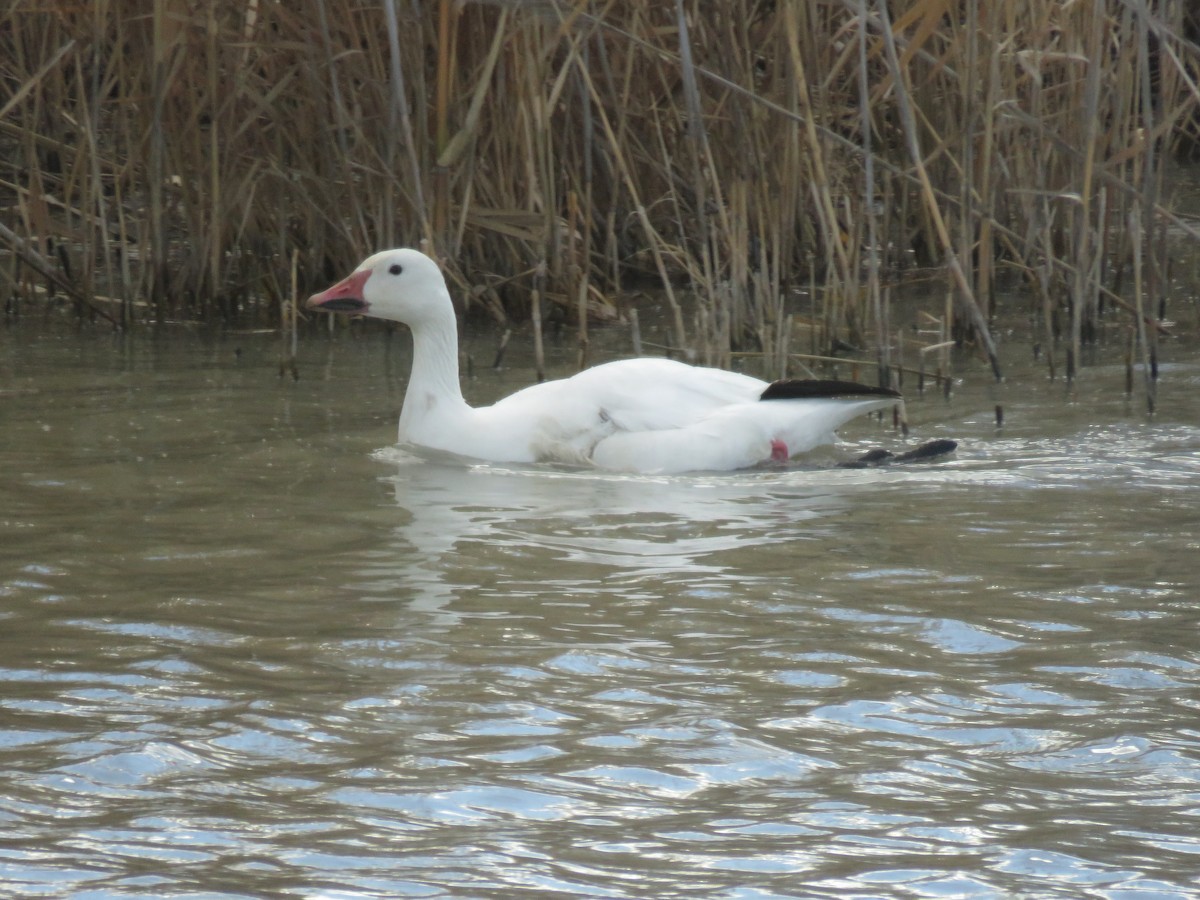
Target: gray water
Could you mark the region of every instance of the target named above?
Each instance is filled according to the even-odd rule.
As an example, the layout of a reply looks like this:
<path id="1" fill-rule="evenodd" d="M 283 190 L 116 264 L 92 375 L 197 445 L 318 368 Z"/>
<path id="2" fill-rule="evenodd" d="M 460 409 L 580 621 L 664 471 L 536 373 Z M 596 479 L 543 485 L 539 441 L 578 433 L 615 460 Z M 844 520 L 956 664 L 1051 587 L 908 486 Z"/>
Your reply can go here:
<path id="1" fill-rule="evenodd" d="M 1200 360 L 1166 358 L 1156 417 L 1122 394 L 1122 368 L 1090 367 L 1073 392 L 1036 374 L 992 386 L 977 361 L 952 397 L 909 398 L 910 440 L 871 420 L 844 430 L 847 446 L 792 468 L 708 476 L 638 477 L 533 467 L 454 466 L 390 449 L 407 363 L 405 336 L 312 337 L 302 345 L 299 382 L 277 379 L 272 337 L 164 332 L 124 338 L 21 324 L 0 332 L 0 895 L 23 897 L 967 897 L 1197 897 L 1200 884 Z M 957 457 L 937 464 L 870 470 L 832 469 L 835 459 L 940 436 L 962 441 Z M 502 375 L 483 370 L 467 389 L 482 403 L 528 380 L 520 360 Z M 1007 347 L 1010 369 L 1026 357 Z"/>

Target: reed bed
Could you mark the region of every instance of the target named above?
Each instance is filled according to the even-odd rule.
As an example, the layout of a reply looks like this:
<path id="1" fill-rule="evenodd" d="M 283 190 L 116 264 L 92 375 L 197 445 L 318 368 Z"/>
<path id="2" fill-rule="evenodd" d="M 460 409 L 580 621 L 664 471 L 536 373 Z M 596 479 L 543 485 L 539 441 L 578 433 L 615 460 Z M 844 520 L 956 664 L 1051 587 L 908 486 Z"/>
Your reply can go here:
<path id="1" fill-rule="evenodd" d="M 295 297 L 342 275 L 370 250 L 402 244 L 419 246 L 442 260 L 459 296 L 498 322 L 560 314 L 578 327 L 581 365 L 587 361 L 589 324 L 636 320 L 660 303 L 669 323 L 668 352 L 719 366 L 750 357 L 774 375 L 851 357 L 878 368 L 880 381 L 945 379 L 953 347 L 970 347 L 1002 375 L 993 327 L 1001 288 L 1028 299 L 1028 321 L 1051 376 L 1078 377 L 1084 348 L 1104 337 L 1144 371 L 1151 405 L 1157 341 L 1166 331 L 1171 242 L 1197 233 L 1171 206 L 1164 180 L 1173 154 L 1196 141 L 1200 127 L 1198 14 L 1179 0 L 994 0 L 528 0 L 408 3 L 343 0 L 102 0 L 74 5 L 26 0 L 0 9 L 0 300 L 10 316 L 58 303 L 120 326 L 176 319 L 295 323 Z"/>

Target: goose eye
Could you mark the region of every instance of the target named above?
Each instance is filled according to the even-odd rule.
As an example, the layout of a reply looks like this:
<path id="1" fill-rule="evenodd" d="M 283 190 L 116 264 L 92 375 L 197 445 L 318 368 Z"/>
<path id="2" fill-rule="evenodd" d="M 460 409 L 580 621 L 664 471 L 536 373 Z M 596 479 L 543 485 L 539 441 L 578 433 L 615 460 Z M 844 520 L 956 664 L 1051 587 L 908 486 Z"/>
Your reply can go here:
<path id="1" fill-rule="evenodd" d="M 390 274 L 395 275 L 400 275 L 403 270 L 402 266 L 398 264 L 393 264 L 388 270 Z"/>

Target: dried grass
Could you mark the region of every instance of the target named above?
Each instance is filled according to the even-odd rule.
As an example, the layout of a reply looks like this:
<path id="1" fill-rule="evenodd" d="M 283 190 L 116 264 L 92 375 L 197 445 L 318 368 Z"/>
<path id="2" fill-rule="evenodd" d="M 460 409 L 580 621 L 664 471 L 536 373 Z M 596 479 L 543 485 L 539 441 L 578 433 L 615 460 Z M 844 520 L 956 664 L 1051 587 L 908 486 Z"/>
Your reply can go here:
<path id="1" fill-rule="evenodd" d="M 127 324 L 146 318 L 288 319 L 279 300 L 340 275 L 371 249 L 417 244 L 443 260 L 462 294 L 500 321 L 557 306 L 579 324 L 580 364 L 588 361 L 588 321 L 617 321 L 625 287 L 648 279 L 661 287 L 675 353 L 727 366 L 735 355 L 759 354 L 774 375 L 860 347 L 887 381 L 901 378 L 905 354 L 945 373 L 951 343 L 974 345 L 1001 372 L 991 328 L 1000 278 L 1023 279 L 1050 373 L 1077 377 L 1082 349 L 1109 325 L 1128 331 L 1148 371 L 1165 312 L 1166 225 L 1191 230 L 1165 207 L 1161 181 L 1175 141 L 1197 138 L 1200 57 L 1186 5 L 1170 0 L 967 2 L 940 0 L 675 0 L 503 0 L 418 4 L 256 0 L 117 0 L 71 5 L 32 0 L 0 9 L 0 249 L 0 296 L 10 314 L 60 295 L 82 312 Z M 930 328 L 902 329 L 894 301 L 912 282 L 926 285 Z"/>

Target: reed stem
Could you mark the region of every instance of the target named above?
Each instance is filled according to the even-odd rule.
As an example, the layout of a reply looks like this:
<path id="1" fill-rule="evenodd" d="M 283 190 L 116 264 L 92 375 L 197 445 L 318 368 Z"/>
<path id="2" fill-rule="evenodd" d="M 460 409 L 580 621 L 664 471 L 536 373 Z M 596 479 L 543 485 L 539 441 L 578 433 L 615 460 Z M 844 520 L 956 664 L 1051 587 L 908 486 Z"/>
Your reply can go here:
<path id="1" fill-rule="evenodd" d="M 1029 321 L 1052 376 L 1081 377 L 1112 316 L 1136 321 L 1136 356 L 1154 371 L 1166 300 L 1167 259 L 1179 241 L 1200 241 L 1200 228 L 1173 211 L 1162 186 L 1173 143 L 1200 136 L 1200 48 L 1187 35 L 1195 13 L 1174 0 L 966 4 L 951 17 L 941 0 L 743 3 L 738 0 L 437 1 L 431 16 L 412 3 L 315 0 L 312 15 L 258 0 L 110 0 L 103 4 L 61 4 L 48 16 L 35 3 L 0 6 L 0 204 L 7 212 L 0 238 L 10 309 L 29 301 L 134 327 L 144 318 L 277 318 L 280 286 L 293 275 L 301 292 L 322 286 L 386 243 L 419 246 L 441 259 L 458 285 L 514 280 L 507 310 L 526 317 L 557 303 L 577 328 L 580 365 L 586 365 L 597 322 L 616 320 L 617 299 L 629 286 L 654 286 L 638 302 L 662 307 L 676 352 L 725 365 L 758 352 L 770 372 L 784 372 L 799 345 L 827 358 L 852 345 L 874 360 L 881 380 L 906 370 L 897 337 L 914 319 L 906 297 L 922 293 L 931 268 L 949 286 L 951 304 L 935 291 L 917 305 L 941 323 L 918 370 L 949 371 L 948 341 L 981 355 L 1000 377 L 994 326 L 1022 284 L 1031 295 Z M 485 298 L 482 308 L 504 319 L 499 301 Z"/>

